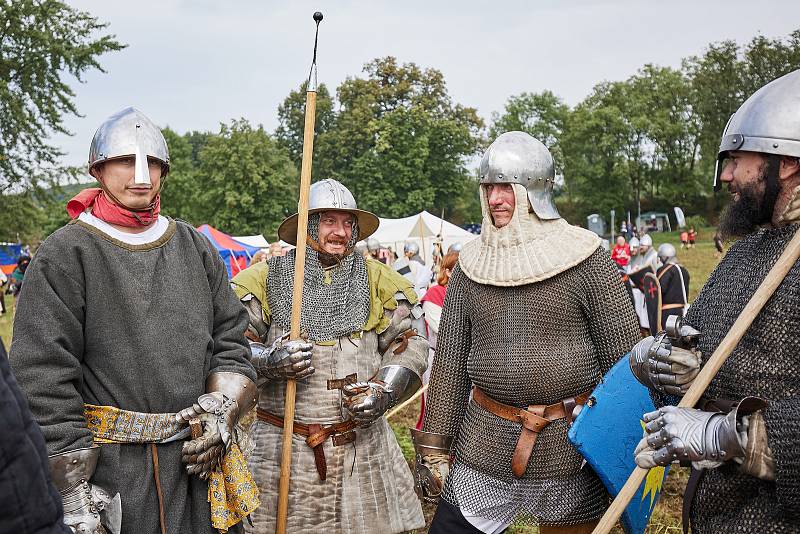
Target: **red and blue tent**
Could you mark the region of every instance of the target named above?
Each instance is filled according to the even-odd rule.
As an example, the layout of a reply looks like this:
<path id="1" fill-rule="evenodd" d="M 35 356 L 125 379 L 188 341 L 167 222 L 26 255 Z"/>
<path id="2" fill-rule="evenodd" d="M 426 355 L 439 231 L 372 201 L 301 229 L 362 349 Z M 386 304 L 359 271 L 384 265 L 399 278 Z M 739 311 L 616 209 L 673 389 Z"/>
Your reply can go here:
<path id="1" fill-rule="evenodd" d="M 18 258 L 24 250 L 22 244 L 8 243 L 0 243 L 0 268 L 6 275 L 10 275 L 16 267 Z"/>
<path id="2" fill-rule="evenodd" d="M 196 229 L 208 238 L 211 243 L 216 248 L 227 268 L 229 277 L 232 277 L 248 266 L 250 259 L 260 248 L 250 246 L 235 240 L 229 235 L 207 224 L 204 224 Z"/>

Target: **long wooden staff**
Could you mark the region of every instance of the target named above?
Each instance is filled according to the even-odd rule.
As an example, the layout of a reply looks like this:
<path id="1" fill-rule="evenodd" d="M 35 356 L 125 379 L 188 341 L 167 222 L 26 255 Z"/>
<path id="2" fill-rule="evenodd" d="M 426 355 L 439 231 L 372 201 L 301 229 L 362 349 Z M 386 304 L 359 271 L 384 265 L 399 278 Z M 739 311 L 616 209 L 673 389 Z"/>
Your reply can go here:
<path id="1" fill-rule="evenodd" d="M 322 12 L 315 12 L 313 18 L 316 23 L 316 30 L 313 60 L 307 86 L 303 146 L 297 228 L 295 266 L 292 299 L 292 309 L 290 329 L 290 339 L 298 339 L 301 334 L 301 316 L 308 219 L 308 205 L 311 181 L 316 103 L 316 55 L 319 24 L 323 18 Z M 276 534 L 285 534 L 288 511 L 288 497 L 290 477 L 291 457 L 296 391 L 296 380 L 288 379 L 286 385 L 282 453 L 279 484 Z"/>
<path id="2" fill-rule="evenodd" d="M 680 402 L 677 406 L 691 408 L 698 402 L 712 380 L 746 332 L 761 310 L 783 280 L 788 272 L 800 257 L 800 231 L 797 231 L 776 263 L 769 272 L 722 341 L 702 369 Z M 637 466 L 596 527 L 592 534 L 607 534 L 612 529 L 645 478 L 649 470 Z"/>

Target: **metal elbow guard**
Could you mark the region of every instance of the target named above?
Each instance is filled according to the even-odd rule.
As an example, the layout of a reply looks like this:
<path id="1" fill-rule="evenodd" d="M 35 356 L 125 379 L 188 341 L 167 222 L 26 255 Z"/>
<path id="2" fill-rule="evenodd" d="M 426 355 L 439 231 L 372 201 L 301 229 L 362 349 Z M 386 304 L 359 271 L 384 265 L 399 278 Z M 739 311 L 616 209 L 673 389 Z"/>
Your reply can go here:
<path id="1" fill-rule="evenodd" d="M 385 384 L 385 389 L 389 392 L 391 400 L 387 409 L 401 403 L 409 398 L 421 387 L 422 383 L 421 378 L 415 372 L 408 368 L 400 365 L 393 364 L 381 368 L 372 381 Z"/>
<path id="2" fill-rule="evenodd" d="M 209 375 L 206 382 L 206 392 L 220 392 L 228 398 L 236 401 L 238 408 L 238 414 L 236 414 L 236 420 L 254 408 L 258 400 L 258 390 L 255 383 L 246 376 L 238 373 L 230 372 L 217 372 Z"/>
<path id="3" fill-rule="evenodd" d="M 104 489 L 89 482 L 95 471 L 101 448 L 94 446 L 87 448 L 79 449 L 55 455 L 49 457 L 50 470 L 54 484 L 62 496 L 64 512 L 64 523 L 75 532 L 84 532 L 92 534 L 119 534 L 121 530 L 122 509 L 119 492 L 113 498 Z"/>

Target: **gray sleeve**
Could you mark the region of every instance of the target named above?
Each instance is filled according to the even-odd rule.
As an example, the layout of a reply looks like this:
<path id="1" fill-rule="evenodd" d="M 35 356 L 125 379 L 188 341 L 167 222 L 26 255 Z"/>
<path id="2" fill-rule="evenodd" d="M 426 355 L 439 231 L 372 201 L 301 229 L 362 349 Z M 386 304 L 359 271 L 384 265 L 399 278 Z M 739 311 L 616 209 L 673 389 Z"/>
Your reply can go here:
<path id="1" fill-rule="evenodd" d="M 212 335 L 214 346 L 210 364 L 209 373 L 222 372 L 235 372 L 246 376 L 252 380 L 256 381 L 256 372 L 249 360 L 250 353 L 249 344 L 244 334 L 249 324 L 249 315 L 231 287 L 226 268 L 219 255 L 204 238 L 207 249 L 205 253 L 205 261 L 213 302 L 213 326 Z"/>
<path id="2" fill-rule="evenodd" d="M 468 403 L 471 387 L 471 381 L 467 372 L 467 361 L 471 346 L 471 325 L 465 304 L 465 292 L 467 288 L 467 278 L 457 265 L 449 282 L 445 299 L 429 385 L 423 431 L 453 436 L 457 436 Z"/>
<path id="3" fill-rule="evenodd" d="M 83 378 L 81 364 L 84 348 L 84 288 L 81 280 L 67 274 L 41 250 L 26 270 L 24 286 L 18 300 L 10 358 L 18 382 L 27 395 L 31 410 L 44 435 L 49 454 L 91 446 L 92 436 L 86 425 L 81 392 Z"/>
<path id="4" fill-rule="evenodd" d="M 605 375 L 620 358 L 631 350 L 632 346 L 641 339 L 638 320 L 617 268 L 606 252 L 599 249 L 587 259 L 589 270 L 584 278 L 586 299 L 586 314 L 592 340 L 594 345 L 601 374 Z"/>

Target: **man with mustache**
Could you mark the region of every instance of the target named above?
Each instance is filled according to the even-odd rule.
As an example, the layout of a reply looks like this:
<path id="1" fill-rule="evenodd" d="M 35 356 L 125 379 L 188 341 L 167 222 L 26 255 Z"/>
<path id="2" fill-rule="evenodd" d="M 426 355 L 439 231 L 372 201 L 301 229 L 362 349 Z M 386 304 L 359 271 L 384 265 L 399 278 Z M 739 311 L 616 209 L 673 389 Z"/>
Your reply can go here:
<path id="1" fill-rule="evenodd" d="M 637 448 L 636 463 L 646 468 L 678 461 L 692 464 L 693 470 L 684 498 L 684 516 L 696 533 L 797 532 L 800 527 L 800 360 L 796 349 L 800 337 L 800 262 L 793 266 L 708 387 L 697 409 L 666 406 L 644 416 L 647 434 Z M 794 71 L 760 88 L 732 116 L 722 136 L 715 186 L 726 184 L 732 197 L 721 218 L 720 230 L 726 238 L 739 238 L 716 268 L 687 313 L 684 322 L 701 333 L 695 351 L 672 346 L 668 340 L 648 338 L 636 345 L 631 354 L 631 367 L 639 380 L 652 389 L 660 404 L 674 404 L 686 392 L 707 358 L 714 352 L 797 230 L 800 210 L 800 71 Z"/>
<path id="2" fill-rule="evenodd" d="M 252 533 L 267 534 L 275 531 L 286 380 L 297 379 L 287 532 L 401 532 L 425 526 L 412 475 L 384 415 L 387 410 L 411 396 L 419 387 L 427 364 L 428 342 L 417 333 L 424 332 L 421 308 L 411 284 L 389 266 L 354 252 L 355 245 L 376 231 L 380 220 L 372 213 L 358 209 L 352 194 L 339 182 L 328 179 L 313 184 L 310 190 L 308 240 L 304 275 L 300 339 L 289 339 L 296 250 L 243 270 L 233 280 L 234 288 L 250 314 L 250 336 L 254 364 L 258 373 L 261 394 L 252 438 L 255 445 L 250 462 L 265 505 L 254 513 Z M 296 243 L 297 213 L 284 220 L 277 233 L 287 243 Z"/>
<path id="3" fill-rule="evenodd" d="M 234 425 L 255 403 L 255 375 L 244 334 L 248 318 L 230 287 L 226 269 L 215 248 L 191 226 L 160 215 L 160 190 L 169 168 L 169 153 L 162 132 L 141 112 L 129 107 L 110 117 L 97 129 L 90 148 L 88 170 L 101 187 L 86 189 L 66 204 L 73 221 L 55 232 L 41 245 L 26 272 L 24 287 L 19 297 L 10 360 L 46 440 L 53 480 L 63 497 L 65 523 L 77 532 L 103 534 L 207 533 L 235 526 L 258 502 L 247 470 L 228 471 L 229 465 L 243 466 Z M 236 491 L 241 500 L 211 499 L 222 484 Z M 201 430 L 202 436 L 191 440 L 189 424 Z"/>
<path id="4" fill-rule="evenodd" d="M 539 524 L 540 533 L 589 533 L 607 506 L 607 495 L 600 480 L 567 439 L 567 430 L 574 414 L 600 379 L 639 337 L 638 322 L 615 265 L 595 234 L 569 224 L 559 216 L 552 198 L 555 176 L 553 159 L 545 146 L 525 132 L 505 132 L 485 151 L 480 167 L 480 192 L 483 217 L 481 236 L 464 245 L 449 282 L 439 330 L 422 431 L 412 430 L 417 452 L 417 475 L 424 497 L 434 501 L 442 494 L 430 533 L 501 533 L 516 519 Z"/>

